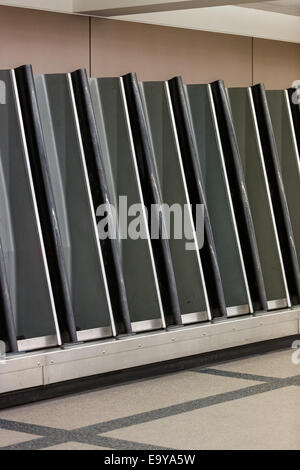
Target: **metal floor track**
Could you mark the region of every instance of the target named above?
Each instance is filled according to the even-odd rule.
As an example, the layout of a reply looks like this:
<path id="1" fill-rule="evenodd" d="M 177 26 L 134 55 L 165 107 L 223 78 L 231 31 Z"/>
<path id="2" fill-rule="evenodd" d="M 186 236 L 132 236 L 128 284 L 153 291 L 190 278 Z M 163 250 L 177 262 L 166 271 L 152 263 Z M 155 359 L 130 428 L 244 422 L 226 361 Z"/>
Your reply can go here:
<path id="1" fill-rule="evenodd" d="M 142 335 L 138 335 L 117 340 L 110 340 L 75 346 L 68 349 L 56 349 L 8 357 L 6 361 L 0 362 L 0 409 L 19 405 L 122 383 L 132 380 L 142 379 L 193 367 L 240 358 L 253 354 L 259 354 L 281 348 L 291 347 L 293 342 L 300 335 L 300 308 L 262 315 L 239 318 L 215 323 L 192 326 Z"/>

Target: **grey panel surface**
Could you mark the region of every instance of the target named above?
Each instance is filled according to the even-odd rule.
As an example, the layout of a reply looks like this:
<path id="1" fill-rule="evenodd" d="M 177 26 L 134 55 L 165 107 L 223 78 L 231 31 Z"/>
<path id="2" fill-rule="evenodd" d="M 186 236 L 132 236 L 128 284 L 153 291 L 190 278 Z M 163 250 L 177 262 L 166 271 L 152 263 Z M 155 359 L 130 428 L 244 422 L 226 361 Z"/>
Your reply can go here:
<path id="1" fill-rule="evenodd" d="M 64 74 L 37 76 L 35 80 L 41 119 L 45 142 L 51 182 L 55 199 L 59 228 L 62 240 L 73 309 L 77 331 L 83 331 L 111 327 L 109 300 L 105 286 L 105 280 L 102 268 L 100 247 L 97 241 L 97 232 L 92 212 L 92 205 L 89 195 L 89 189 L 80 140 L 78 135 L 68 76 Z"/>
<path id="2" fill-rule="evenodd" d="M 247 285 L 238 239 L 233 212 L 231 207 L 229 191 L 226 181 L 226 170 L 222 162 L 222 156 L 212 109 L 209 97 L 209 87 L 205 85 L 187 85 L 187 91 L 199 161 L 213 233 L 226 303 L 227 308 L 245 305 L 249 305 L 249 299 L 247 291 Z"/>
<path id="3" fill-rule="evenodd" d="M 278 244 L 276 223 L 273 217 L 273 209 L 267 177 L 264 166 L 263 156 L 260 145 L 259 136 L 255 122 L 255 117 L 251 104 L 251 90 L 246 88 L 228 89 L 228 91 L 235 129 L 238 141 L 239 149 L 244 172 L 247 192 L 252 215 L 263 274 L 264 281 L 268 302 L 285 299 L 287 305 L 288 292 L 286 290 L 284 269 L 280 260 L 281 253 Z"/>
<path id="4" fill-rule="evenodd" d="M 37 216 L 30 171 L 22 138 L 20 117 L 18 110 L 12 71 L 0 71 L 0 79 L 1 87 L 4 92 L 0 105 L 0 237 L 3 250 L 9 291 L 17 337 L 21 339 L 29 339 L 47 336 L 56 335 L 55 320 L 56 320 L 52 295 L 48 281 L 46 264 Z"/>
<path id="5" fill-rule="evenodd" d="M 165 82 L 149 82 L 141 84 L 142 94 L 144 101 L 145 109 L 151 133 L 154 155 L 162 193 L 163 204 L 167 204 L 171 207 L 175 204 L 179 204 L 184 214 L 184 207 L 188 202 L 187 196 L 184 185 L 183 177 L 180 164 L 180 156 L 172 121 L 171 111 L 169 105 Z M 194 250 L 189 252 L 186 247 L 187 242 L 186 238 L 176 239 L 171 231 L 170 246 L 180 304 L 182 315 L 203 312 L 203 320 L 208 319 L 209 306 L 206 301 L 202 275 L 201 274 L 201 263 L 199 254 Z"/>
<path id="6" fill-rule="evenodd" d="M 293 122 L 289 99 L 287 91 L 279 90 L 273 91 L 266 91 L 269 109 L 277 147 L 280 166 L 291 220 L 298 259 L 300 263 L 300 212 L 299 208 L 300 204 L 300 163 L 296 137 Z"/>
<path id="7" fill-rule="evenodd" d="M 126 196 L 128 209 L 135 204 L 142 204 L 141 196 L 139 188 L 127 120 L 122 95 L 120 78 L 105 78 L 103 79 L 91 79 L 90 84 L 95 113 L 103 155 L 104 163 L 111 200 L 118 213 L 120 208 L 118 199 L 122 196 Z M 122 259 L 122 265 L 126 288 L 131 320 L 133 323 L 161 319 L 162 315 L 162 309 L 156 281 L 155 269 L 153 263 L 150 240 L 142 239 L 134 240 L 125 236 L 123 225 L 118 226 L 118 236 Z M 135 216 L 128 218 L 129 224 L 134 220 Z"/>

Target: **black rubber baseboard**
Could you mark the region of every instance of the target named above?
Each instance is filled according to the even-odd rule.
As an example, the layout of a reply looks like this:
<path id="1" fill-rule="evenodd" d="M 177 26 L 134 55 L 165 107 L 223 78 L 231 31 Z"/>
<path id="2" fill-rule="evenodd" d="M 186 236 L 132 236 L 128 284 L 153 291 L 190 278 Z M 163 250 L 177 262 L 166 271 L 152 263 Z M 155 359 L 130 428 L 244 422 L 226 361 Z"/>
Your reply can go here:
<path id="1" fill-rule="evenodd" d="M 74 394 L 92 391 L 104 388 L 121 385 L 134 381 L 148 379 L 185 370 L 201 367 L 205 367 L 243 358 L 254 355 L 261 355 L 270 352 L 290 348 L 294 340 L 299 339 L 299 336 L 293 336 L 237 347 L 169 361 L 104 374 L 55 384 L 22 390 L 0 395 L 0 409 L 4 409 Z"/>

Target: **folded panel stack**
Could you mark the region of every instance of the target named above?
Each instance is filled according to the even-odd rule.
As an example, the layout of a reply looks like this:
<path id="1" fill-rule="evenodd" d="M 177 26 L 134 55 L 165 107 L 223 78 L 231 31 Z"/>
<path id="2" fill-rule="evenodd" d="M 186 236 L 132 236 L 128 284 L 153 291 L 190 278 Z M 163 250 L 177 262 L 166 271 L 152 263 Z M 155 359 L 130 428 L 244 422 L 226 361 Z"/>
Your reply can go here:
<path id="1" fill-rule="evenodd" d="M 299 261 L 295 241 L 291 216 L 285 189 L 276 141 L 266 94 L 264 87 L 261 83 L 251 88 L 254 110 L 257 121 L 258 134 L 261 144 L 262 153 L 266 169 L 267 177 L 269 183 L 274 212 L 286 275 L 290 297 L 293 305 L 299 305 L 300 301 L 300 278 Z"/>
<path id="2" fill-rule="evenodd" d="M 205 190 L 206 202 L 210 216 L 216 248 L 217 257 L 220 269 L 228 316 L 253 313 L 253 307 L 245 267 L 237 226 L 224 158 L 223 148 L 221 143 L 219 131 L 211 89 L 209 85 L 190 85 L 186 88 L 193 126 L 193 130 L 202 179 Z"/>
<path id="3" fill-rule="evenodd" d="M 98 338 L 112 335 L 111 326 L 112 312 L 101 248 L 99 241 L 85 162 L 78 125 L 73 93 L 70 77 L 66 75 L 48 75 L 35 77 L 36 88 L 51 183 L 53 190 L 59 228 L 62 240 L 64 261 L 66 266 L 69 288 L 77 333 L 78 340 Z"/>
<path id="4" fill-rule="evenodd" d="M 15 72 L 11 71 L 0 71 L 0 78 L 3 94 L 0 107 L 0 274 L 2 323 L 3 327 L 0 332 L 0 338 L 6 342 L 8 351 L 16 352 L 32 348 L 32 340 L 36 340 L 38 347 L 54 346 L 61 342 L 58 329 L 52 289 L 50 284 L 48 267 L 37 207 L 36 195 L 34 190 L 31 171 L 20 106 L 18 90 L 16 85 Z"/>
<path id="5" fill-rule="evenodd" d="M 99 229 L 107 219 L 110 226 L 114 226 L 115 223 L 111 207 L 112 202 L 110 196 L 106 172 L 105 173 L 103 154 L 95 117 L 87 75 L 85 70 L 79 70 L 71 74 L 71 79 L 74 96 L 74 106 L 77 112 L 79 131 L 81 136 L 84 155 L 90 187 L 93 206 L 93 213 Z M 100 241 L 103 257 L 112 309 L 113 313 L 113 336 L 128 335 L 132 334 L 132 327 L 130 318 L 128 301 L 125 282 L 122 267 L 122 263 L 120 247 L 117 238 L 109 235 L 108 237 L 100 237 Z M 98 209 L 104 206 L 107 207 L 107 215 Z"/>
<path id="6" fill-rule="evenodd" d="M 248 282 L 253 308 L 255 312 L 263 310 L 267 310 L 267 301 L 261 265 L 255 233 L 252 215 L 248 197 L 245 186 L 245 178 L 239 153 L 239 149 L 227 92 L 222 81 L 217 81 L 210 85 L 213 97 L 213 100 L 220 137 L 228 179 L 237 226 Z"/>
<path id="7" fill-rule="evenodd" d="M 129 74 L 121 78 L 128 115 L 128 122 L 130 126 L 134 152 L 136 159 L 137 171 L 139 175 L 143 197 L 143 201 L 148 212 L 148 224 L 150 235 L 153 227 L 159 226 L 158 237 L 151 237 L 151 241 L 158 280 L 160 287 L 164 312 L 165 323 L 167 327 L 182 326 L 182 320 L 173 263 L 168 239 L 166 235 L 166 223 L 164 215 L 159 209 L 162 205 L 162 193 L 154 160 L 153 150 L 151 144 L 150 133 L 147 123 L 137 78 L 135 74 Z"/>
<path id="8" fill-rule="evenodd" d="M 170 101 L 174 117 L 179 148 L 180 150 L 184 173 L 187 184 L 187 189 L 189 196 L 189 200 L 193 207 L 199 205 L 203 205 L 204 209 L 204 243 L 201 252 L 201 257 L 204 270 L 205 282 L 209 299 L 212 318 L 227 317 L 226 304 L 220 271 L 216 252 L 216 248 L 204 189 L 194 138 L 193 140 L 192 124 L 184 87 L 181 77 L 176 77 L 168 82 L 168 87 L 170 95 Z M 194 209 L 193 209 L 193 215 L 195 226 L 197 222 Z"/>
<path id="9" fill-rule="evenodd" d="M 118 218 L 117 237 L 120 247 L 123 272 L 127 294 L 130 315 L 134 331 L 162 328 L 164 324 L 163 309 L 160 290 L 158 283 L 146 216 L 143 210 L 143 197 L 134 150 L 132 146 L 131 131 L 129 125 L 123 86 L 120 78 L 107 78 L 103 79 L 92 79 L 90 83 L 98 131 L 101 143 L 105 170 L 109 186 L 110 199 L 113 203 L 116 214 L 121 214 Z M 134 212 L 128 214 L 132 216 L 140 215 L 141 226 L 139 230 L 146 236 L 140 239 L 130 239 L 130 216 L 127 224 L 127 213 L 132 207 Z"/>
<path id="10" fill-rule="evenodd" d="M 227 90 L 220 81 L 207 85 L 184 85 L 180 76 L 166 82 L 139 82 L 134 74 L 113 78 L 88 79 L 84 69 L 68 74 L 33 76 L 30 65 L 0 73 L 0 341 L 4 341 L 8 352 L 30 351 L 46 347 L 74 345 L 78 343 L 110 337 L 119 339 L 135 333 L 176 328 L 193 323 L 227 321 L 227 317 L 262 314 L 300 304 L 300 218 L 298 209 L 300 196 L 300 109 L 294 98 L 295 90 L 265 92 L 263 85 Z M 199 228 L 199 205 L 202 209 Z"/>
<path id="11" fill-rule="evenodd" d="M 179 298 L 181 312 L 184 324 L 196 322 L 211 320 L 210 304 L 207 295 L 200 250 L 200 246 L 196 246 L 198 242 L 191 211 L 189 207 L 190 202 L 183 167 L 180 150 L 177 141 L 177 136 L 168 87 L 164 82 L 149 82 L 141 84 L 141 89 L 150 130 L 154 157 L 162 193 L 162 201 L 170 208 L 180 208 L 182 216 L 186 217 L 185 224 L 190 224 L 184 228 L 191 234 L 191 239 L 187 239 L 184 234 L 175 238 L 174 234 L 170 233 L 170 247 Z M 173 230 L 183 227 L 183 223 L 178 221 L 175 228 L 175 219 Z M 188 250 L 188 244 L 195 245 Z"/>
<path id="12" fill-rule="evenodd" d="M 261 263 L 269 310 L 290 306 L 289 292 L 287 288 L 285 271 L 282 258 L 270 188 L 268 181 L 257 125 L 257 121 L 250 89 L 242 88 L 228 89 L 231 110 L 239 146 L 241 160 L 245 177 L 245 182 L 254 225 L 255 232 Z"/>
<path id="13" fill-rule="evenodd" d="M 293 122 L 291 105 L 287 91 L 275 90 L 277 91 L 266 91 L 267 100 L 275 139 L 281 173 L 288 206 L 289 213 L 292 227 L 298 263 L 300 263 L 300 213 L 299 209 L 300 187 L 300 165 L 299 154 L 296 135 Z"/>

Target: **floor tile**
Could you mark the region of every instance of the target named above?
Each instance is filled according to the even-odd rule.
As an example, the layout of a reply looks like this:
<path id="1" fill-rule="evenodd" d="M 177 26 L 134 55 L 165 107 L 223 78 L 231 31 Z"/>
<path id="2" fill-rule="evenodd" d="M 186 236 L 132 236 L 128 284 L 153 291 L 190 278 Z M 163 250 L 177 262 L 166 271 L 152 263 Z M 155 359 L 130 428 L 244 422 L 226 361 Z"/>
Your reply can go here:
<path id="1" fill-rule="evenodd" d="M 271 450 L 276 449 L 300 449 L 300 392 L 299 387 L 290 387 L 264 393 L 259 395 L 243 398 L 175 416 L 151 422 L 118 430 L 104 434 L 108 437 L 131 440 L 136 442 L 169 447 L 176 449 L 193 450 L 200 449 L 214 449 L 218 450 L 229 449 L 248 449 L 252 450 L 261 449 Z"/>
<path id="2" fill-rule="evenodd" d="M 184 372 L 162 377 L 156 379 L 137 382 L 131 384 L 64 398 L 16 408 L 0 412 L 0 418 L 70 430 L 77 428 L 149 411 L 200 398 L 248 387 L 257 383 L 252 381 L 204 375 L 194 372 Z"/>
<path id="3" fill-rule="evenodd" d="M 222 365 L 214 366 L 215 369 L 246 373 L 273 377 L 284 378 L 292 376 L 300 375 L 300 365 L 293 364 L 292 359 L 292 355 L 294 351 L 292 349 L 258 356 L 254 356 L 243 360 L 230 362 Z"/>
<path id="4" fill-rule="evenodd" d="M 41 436 L 31 435 L 26 433 L 22 433 L 8 430 L 0 429 L 0 448 L 3 447 L 15 445 L 21 443 L 30 441 L 38 438 Z"/>

